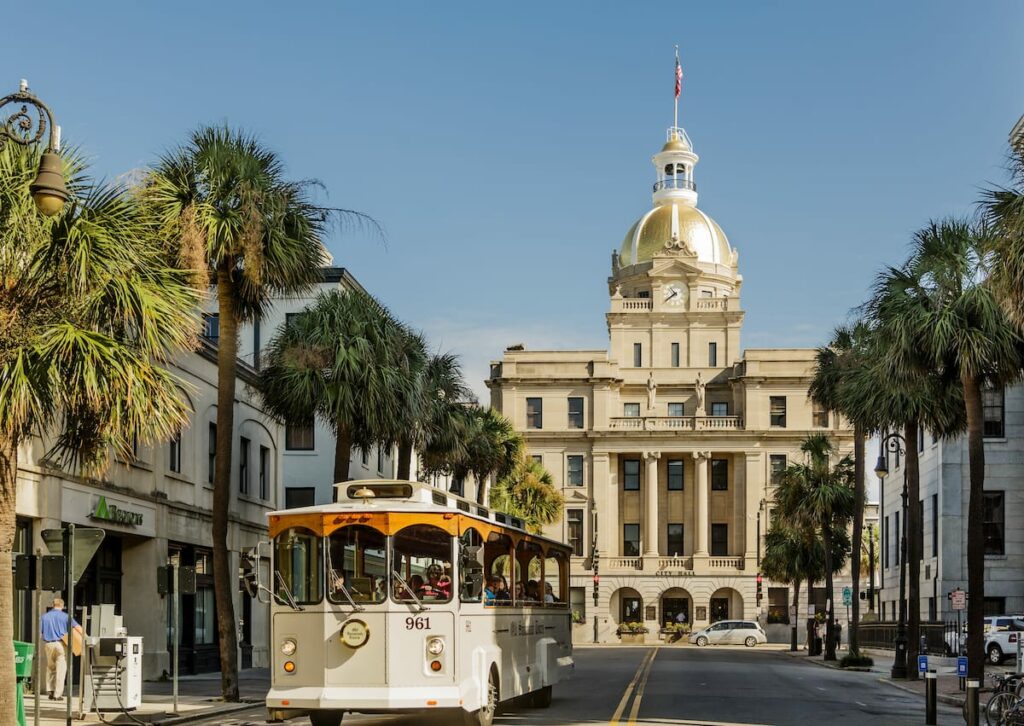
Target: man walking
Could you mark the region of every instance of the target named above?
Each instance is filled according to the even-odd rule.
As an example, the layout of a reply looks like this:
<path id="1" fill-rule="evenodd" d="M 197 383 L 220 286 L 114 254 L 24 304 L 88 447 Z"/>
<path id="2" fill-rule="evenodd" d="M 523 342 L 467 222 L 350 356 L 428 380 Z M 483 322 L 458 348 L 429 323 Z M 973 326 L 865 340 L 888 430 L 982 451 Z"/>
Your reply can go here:
<path id="1" fill-rule="evenodd" d="M 50 700 L 59 700 L 63 697 L 67 665 L 65 651 L 68 634 L 67 615 L 64 611 L 64 601 L 58 597 L 53 600 L 52 607 L 41 619 L 41 634 L 44 644 L 47 667 L 47 691 Z M 81 626 L 73 620 L 73 627 L 81 633 Z"/>

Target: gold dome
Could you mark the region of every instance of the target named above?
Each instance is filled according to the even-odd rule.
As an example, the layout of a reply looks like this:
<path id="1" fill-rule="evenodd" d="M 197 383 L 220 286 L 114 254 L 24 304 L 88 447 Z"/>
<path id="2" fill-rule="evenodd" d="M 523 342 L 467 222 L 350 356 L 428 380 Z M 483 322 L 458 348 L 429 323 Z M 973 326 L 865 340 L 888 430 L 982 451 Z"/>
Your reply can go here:
<path id="1" fill-rule="evenodd" d="M 725 265 L 732 265 L 733 255 L 726 235 L 716 222 L 696 207 L 675 203 L 656 206 L 633 225 L 623 240 L 620 251 L 620 265 L 626 266 L 649 261 L 672 240 L 673 227 L 678 230 L 679 239 L 696 253 L 699 261 Z M 673 226 L 673 215 L 677 223 Z"/>
<path id="2" fill-rule="evenodd" d="M 689 145 L 684 139 L 677 137 L 673 137 L 665 143 L 660 152 L 673 151 L 693 151 Z"/>

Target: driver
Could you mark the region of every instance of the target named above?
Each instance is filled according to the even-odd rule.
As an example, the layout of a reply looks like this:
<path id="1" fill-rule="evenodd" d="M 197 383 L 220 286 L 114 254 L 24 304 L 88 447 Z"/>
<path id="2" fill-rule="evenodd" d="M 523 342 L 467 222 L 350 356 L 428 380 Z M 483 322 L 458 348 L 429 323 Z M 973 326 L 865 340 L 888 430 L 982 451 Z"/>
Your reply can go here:
<path id="1" fill-rule="evenodd" d="M 426 573 L 427 577 L 427 581 L 417 589 L 417 596 L 424 599 L 449 600 L 451 591 L 451 580 L 444 573 L 443 567 L 437 563 L 433 563 L 427 567 Z"/>

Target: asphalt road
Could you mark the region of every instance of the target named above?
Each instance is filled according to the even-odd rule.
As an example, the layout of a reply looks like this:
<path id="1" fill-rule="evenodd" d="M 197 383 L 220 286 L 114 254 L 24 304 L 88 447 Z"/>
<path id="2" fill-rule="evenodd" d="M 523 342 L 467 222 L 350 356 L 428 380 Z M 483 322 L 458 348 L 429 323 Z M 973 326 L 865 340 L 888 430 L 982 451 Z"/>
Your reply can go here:
<path id="1" fill-rule="evenodd" d="M 582 648 L 575 650 L 576 672 L 572 680 L 556 687 L 551 708 L 539 710 L 513 704 L 502 710 L 495 722 L 504 726 L 531 724 L 547 726 L 570 726 L 587 724 L 681 726 L 745 726 L 764 725 L 781 726 L 826 723 L 830 726 L 871 726 L 924 724 L 924 700 L 877 682 L 878 674 L 842 672 L 803 662 L 778 651 L 729 647 L 614 648 Z M 390 717 L 347 715 L 344 722 L 364 726 L 447 726 L 457 721 L 444 713 Z M 255 710 L 207 722 L 230 726 L 263 726 L 266 711 Z M 957 709 L 939 704 L 939 725 L 961 726 L 963 721 Z M 289 724 L 308 724 L 307 719 L 294 719 Z"/>

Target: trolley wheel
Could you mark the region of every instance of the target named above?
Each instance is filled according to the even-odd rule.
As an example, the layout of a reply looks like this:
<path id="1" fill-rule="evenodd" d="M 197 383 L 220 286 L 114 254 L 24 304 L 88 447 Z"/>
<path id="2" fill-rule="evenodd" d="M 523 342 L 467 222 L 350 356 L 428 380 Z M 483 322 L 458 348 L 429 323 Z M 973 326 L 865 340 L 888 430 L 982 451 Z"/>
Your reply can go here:
<path id="1" fill-rule="evenodd" d="M 552 694 L 553 690 L 552 686 L 548 685 L 531 693 L 531 705 L 535 708 L 549 708 L 552 702 Z"/>
<path id="2" fill-rule="evenodd" d="M 318 710 L 309 712 L 309 717 L 311 726 L 340 726 L 345 712 L 337 710 Z"/>
<path id="3" fill-rule="evenodd" d="M 486 702 L 481 708 L 474 712 L 470 713 L 463 711 L 464 723 L 468 726 L 492 726 L 495 716 L 499 699 L 499 685 L 497 673 L 493 667 L 489 672 L 487 688 Z"/>

